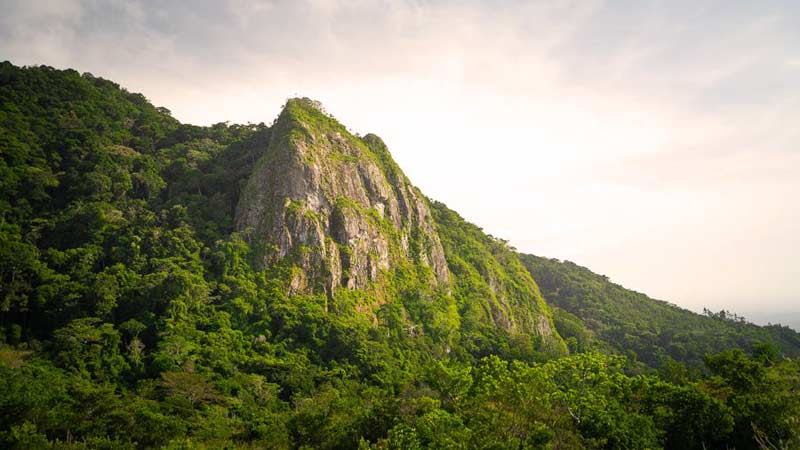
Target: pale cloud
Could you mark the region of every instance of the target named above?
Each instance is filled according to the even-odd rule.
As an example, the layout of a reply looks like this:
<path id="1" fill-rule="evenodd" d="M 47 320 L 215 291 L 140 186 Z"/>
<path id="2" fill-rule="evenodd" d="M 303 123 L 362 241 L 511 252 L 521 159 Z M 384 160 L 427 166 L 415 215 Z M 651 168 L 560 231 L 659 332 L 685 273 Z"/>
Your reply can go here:
<path id="1" fill-rule="evenodd" d="M 110 78 L 168 108 L 181 120 L 195 123 L 272 121 L 287 96 L 306 95 L 320 99 L 335 116 L 357 131 L 380 133 L 412 180 L 429 195 L 447 203 L 490 232 L 510 239 L 520 250 L 575 260 L 638 290 L 697 309 L 707 306 L 749 311 L 756 302 L 778 310 L 800 289 L 800 264 L 796 263 L 800 184 L 800 127 L 795 126 L 800 110 L 800 5 L 793 2 L 663 1 L 627 2 L 583 1 L 260 1 L 194 2 L 190 8 L 176 2 L 4 1 L 0 27 L 0 56 L 18 64 L 43 64 L 74 68 Z"/>

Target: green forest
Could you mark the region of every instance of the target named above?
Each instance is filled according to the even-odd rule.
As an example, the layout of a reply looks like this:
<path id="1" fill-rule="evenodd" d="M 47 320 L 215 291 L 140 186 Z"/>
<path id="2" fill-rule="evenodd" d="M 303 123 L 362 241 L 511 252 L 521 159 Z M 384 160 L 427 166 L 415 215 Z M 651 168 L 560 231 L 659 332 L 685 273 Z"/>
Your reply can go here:
<path id="1" fill-rule="evenodd" d="M 310 99 L 290 99 L 275 122 L 243 125 L 221 123 L 206 127 L 179 123 L 168 110 L 101 77 L 43 66 L 19 67 L 4 61 L 0 68 L 0 448 L 7 449 L 786 449 L 800 449 L 800 334 L 784 326 L 758 327 L 729 312 L 697 314 L 625 289 L 573 263 L 525 255 L 412 187 L 378 137 L 354 135 Z M 245 194 L 285 185 L 295 189 L 297 179 L 283 180 L 268 164 L 298 167 L 308 201 L 278 196 L 288 237 L 260 237 L 240 226 Z M 341 187 L 361 184 L 383 202 L 378 210 L 341 194 Z M 329 218 L 314 212 L 309 179 L 338 196 L 319 200 L 333 208 Z M 280 245 L 316 234 L 322 237 L 284 253 Z M 370 237 L 371 248 L 338 235 Z M 257 216 L 265 223 L 277 223 L 273 213 Z M 251 179 L 263 171 L 275 179 Z M 339 274 L 320 261 L 334 261 Z"/>

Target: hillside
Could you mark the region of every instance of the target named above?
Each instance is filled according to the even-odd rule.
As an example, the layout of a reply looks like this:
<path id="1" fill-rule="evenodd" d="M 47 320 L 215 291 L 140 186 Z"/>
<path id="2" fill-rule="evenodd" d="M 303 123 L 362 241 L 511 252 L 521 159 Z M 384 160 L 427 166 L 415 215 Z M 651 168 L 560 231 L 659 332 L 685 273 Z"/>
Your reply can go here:
<path id="1" fill-rule="evenodd" d="M 759 327 L 729 313 L 700 315 L 666 302 L 652 299 L 641 293 L 629 290 L 610 281 L 605 277 L 568 261 L 562 261 L 530 255 L 521 255 L 522 261 L 538 283 L 548 303 L 555 309 L 556 327 L 561 335 L 569 339 L 574 349 L 585 349 L 593 346 L 608 347 L 617 353 L 634 355 L 639 360 L 653 367 L 662 367 L 671 359 L 697 367 L 702 366 L 704 355 L 732 348 L 751 348 L 756 343 L 770 343 L 787 356 L 795 357 L 800 355 L 800 334 L 787 327 L 776 325 Z"/>
<path id="2" fill-rule="evenodd" d="M 48 67 L 17 67 L 6 61 L 0 67 L 0 449 L 527 449 L 655 449 L 759 448 L 757 438 L 789 448 L 800 443 L 796 425 L 800 417 L 800 361 L 784 358 L 768 345 L 737 346 L 737 339 L 707 345 L 724 351 L 706 356 L 704 372 L 685 377 L 660 375 L 611 352 L 627 354 L 629 349 L 608 338 L 608 349 L 580 336 L 606 338 L 602 329 L 573 318 L 565 328 L 565 310 L 549 306 L 550 279 L 540 286 L 523 264 L 527 259 L 440 203 L 428 200 L 404 175 L 379 137 L 354 135 L 311 99 L 289 99 L 273 124 L 195 126 L 181 123 L 167 111 L 101 77 Z"/>

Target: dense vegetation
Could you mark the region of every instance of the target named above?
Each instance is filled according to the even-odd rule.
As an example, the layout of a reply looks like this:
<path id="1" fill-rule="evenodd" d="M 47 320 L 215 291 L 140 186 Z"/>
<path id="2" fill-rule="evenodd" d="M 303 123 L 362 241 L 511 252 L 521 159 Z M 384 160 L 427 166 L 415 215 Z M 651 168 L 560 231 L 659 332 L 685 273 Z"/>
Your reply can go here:
<path id="1" fill-rule="evenodd" d="M 452 295 L 461 320 L 455 333 L 437 334 L 439 319 L 454 315 L 431 310 L 424 297 L 409 295 L 382 304 L 374 317 L 360 312 L 364 292 L 340 290 L 332 300 L 320 295 L 287 295 L 285 267 L 254 270 L 251 248 L 233 229 L 233 214 L 243 183 L 268 142 L 272 129 L 264 124 L 199 127 L 182 124 L 144 98 L 92 75 L 43 67 L 20 68 L 2 62 L 0 72 L 0 449 L 164 448 L 491 449 L 797 448 L 800 444 L 800 361 L 784 358 L 777 346 L 752 340 L 702 341 L 694 352 L 716 351 L 703 359 L 702 371 L 689 372 L 678 361 L 658 373 L 613 352 L 625 354 L 627 341 L 615 341 L 585 318 L 555 309 L 555 325 L 571 342 L 572 355 L 487 325 L 476 318 L 514 302 L 531 301 L 547 315 L 551 281 L 541 281 L 544 297 L 513 251 L 501 241 L 489 237 L 440 204 L 432 205 L 453 277 Z M 409 326 L 409 314 L 424 321 L 422 330 Z M 640 322 L 654 321 L 641 309 Z M 606 311 L 628 321 L 617 308 Z M 783 347 L 792 342 L 772 339 Z M 397 286 L 414 286 L 413 279 Z"/>

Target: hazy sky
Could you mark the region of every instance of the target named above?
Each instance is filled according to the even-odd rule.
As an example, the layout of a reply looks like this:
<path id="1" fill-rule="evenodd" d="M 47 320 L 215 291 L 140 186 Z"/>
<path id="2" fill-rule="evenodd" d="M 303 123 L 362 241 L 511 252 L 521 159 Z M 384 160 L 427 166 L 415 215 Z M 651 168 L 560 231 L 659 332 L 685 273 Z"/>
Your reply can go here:
<path id="1" fill-rule="evenodd" d="M 232 1 L 182 2 L 154 1 L 0 0 L 0 58 L 16 63 L 71 67 L 113 80 L 163 106 L 185 123 L 271 122 L 288 96 L 313 96 L 355 132 L 380 134 L 407 175 L 428 195 L 449 205 L 491 234 L 506 238 L 521 251 L 576 261 L 629 287 L 692 309 L 723 307 L 745 313 L 800 310 L 800 7 L 798 1 L 492 1 Z"/>

